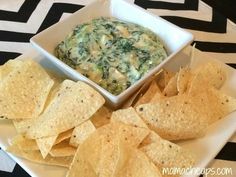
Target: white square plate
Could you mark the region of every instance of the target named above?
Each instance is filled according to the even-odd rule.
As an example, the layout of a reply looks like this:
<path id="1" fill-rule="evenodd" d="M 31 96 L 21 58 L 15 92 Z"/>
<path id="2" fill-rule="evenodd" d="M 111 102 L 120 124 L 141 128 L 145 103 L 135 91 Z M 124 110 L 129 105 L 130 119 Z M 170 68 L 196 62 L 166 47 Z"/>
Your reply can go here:
<path id="1" fill-rule="evenodd" d="M 52 26 L 47 29 L 36 35 L 30 40 L 32 44 L 59 68 L 70 78 L 74 80 L 80 80 L 84 81 L 92 86 L 100 92 L 113 107 L 117 107 L 145 82 L 150 76 L 154 74 L 169 60 L 177 53 L 190 43 L 193 39 L 192 34 L 161 18 L 139 7 L 124 0 L 97 0 L 76 12 L 72 15 L 64 20 Z M 59 43 L 64 40 L 67 35 L 79 24 L 87 22 L 95 18 L 102 17 L 100 16 L 111 17 L 115 17 L 122 20 L 129 22 L 135 23 L 148 28 L 159 36 L 164 45 L 168 52 L 168 56 L 163 62 L 146 74 L 141 79 L 117 96 L 110 93 L 101 87 L 97 84 L 76 71 L 58 59 L 54 55 L 54 50 Z"/>
<path id="2" fill-rule="evenodd" d="M 207 134 L 202 138 L 187 141 L 183 141 L 176 143 L 189 149 L 195 153 L 198 158 L 195 167 L 203 168 L 207 166 L 208 164 L 217 154 L 223 147 L 236 130 L 236 111 L 209 127 Z M 9 154 L 13 159 L 33 177 L 43 177 L 48 176 L 65 177 L 67 170 L 66 168 L 36 164 Z M 0 122 L 0 145 L 4 151 L 8 145 L 8 141 L 17 134 L 12 123 L 8 120 L 4 120 Z M 227 79 L 222 89 L 228 94 L 236 98 L 236 70 L 230 67 L 226 66 L 227 70 Z M 174 57 L 175 58 L 165 65 L 164 67 L 174 71 L 178 70 L 180 66 L 183 66 L 189 63 L 189 47 L 185 50 Z M 40 63 L 44 67 L 54 70 L 60 74 L 64 74 L 59 70 L 48 60 L 37 52 L 33 50 L 32 51 L 17 58 L 20 59 L 31 58 Z M 196 51 L 195 55 L 196 61 L 194 64 L 195 66 L 201 63 L 205 63 L 208 61 L 213 60 L 199 51 Z M 192 174 L 191 177 L 195 177 Z"/>

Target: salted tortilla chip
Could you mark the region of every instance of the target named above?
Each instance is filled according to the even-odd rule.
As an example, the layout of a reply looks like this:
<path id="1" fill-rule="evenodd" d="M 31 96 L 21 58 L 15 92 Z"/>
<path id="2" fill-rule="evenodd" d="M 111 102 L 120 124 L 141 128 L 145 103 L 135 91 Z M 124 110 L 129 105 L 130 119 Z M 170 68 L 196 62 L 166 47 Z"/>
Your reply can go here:
<path id="1" fill-rule="evenodd" d="M 144 122 L 139 116 L 136 112 L 134 108 L 131 107 L 126 109 L 121 109 L 116 111 L 112 113 L 111 122 L 121 122 L 125 124 L 138 127 L 147 128 L 147 126 Z"/>
<path id="2" fill-rule="evenodd" d="M 74 156 L 76 152 L 76 148 L 73 147 L 69 145 L 69 141 L 66 140 L 62 142 L 52 147 L 52 148 L 49 153 L 52 157 L 57 157 Z"/>
<path id="3" fill-rule="evenodd" d="M 7 149 L 7 151 L 15 155 L 23 158 L 36 163 L 50 165 L 60 166 L 65 167 L 69 167 L 72 161 L 72 157 L 52 157 L 49 155 L 44 159 L 39 151 L 24 151 L 20 149 L 19 149 L 17 145 L 12 145 L 14 146 L 9 146 Z"/>
<path id="4" fill-rule="evenodd" d="M 153 94 L 154 96 L 157 91 L 158 93 L 159 88 L 156 82 L 154 81 L 152 81 L 148 89 L 140 99 L 139 97 L 139 99 L 134 106 L 135 107 L 139 106 L 138 105 L 150 102 L 153 97 Z"/>
<path id="5" fill-rule="evenodd" d="M 126 157 L 124 154 L 124 146 L 127 145 L 133 147 L 137 147 L 140 143 L 147 135 L 149 132 L 149 130 L 143 128 L 135 127 L 116 122 L 114 122 L 103 126 L 99 128 L 90 136 L 79 146 L 69 172 L 69 176 L 77 171 L 78 174 L 82 174 L 84 172 L 82 166 L 88 169 L 92 169 L 95 173 L 105 177 L 109 177 L 115 174 L 117 170 L 121 168 L 123 163 L 125 162 Z"/>
<path id="6" fill-rule="evenodd" d="M 79 146 L 70 169 L 68 173 L 69 175 L 67 176 L 73 176 L 75 170 L 78 174 L 89 173 L 84 169 L 89 169 L 96 174 L 99 174 L 100 176 L 109 177 L 113 175 L 119 162 L 120 152 L 120 144 L 119 137 L 116 135 L 111 135 L 111 137 L 106 137 L 104 133 L 104 135 L 97 132 L 94 133 L 94 134 L 87 139 L 86 139 L 84 143 Z M 90 174 L 88 175 L 94 175 L 92 174 L 94 173 Z"/>
<path id="7" fill-rule="evenodd" d="M 135 127 L 116 122 L 112 123 L 108 124 L 96 130 L 96 132 L 92 134 L 89 138 L 85 140 L 85 146 L 91 148 L 93 152 L 90 152 L 91 157 L 89 156 L 88 158 L 93 167 L 95 167 L 100 155 L 104 156 L 103 155 L 103 149 L 101 148 L 97 148 L 103 146 L 102 143 L 110 143 L 110 144 L 123 142 L 123 143 L 133 147 L 138 147 L 139 145 L 148 134 L 149 130 L 143 128 Z M 121 144 L 117 144 L 114 148 L 118 151 Z M 106 145 L 109 146 L 111 145 Z M 105 150 L 104 153 L 106 152 Z"/>
<path id="8" fill-rule="evenodd" d="M 157 133 L 163 138 L 170 140 L 176 140 L 193 138 L 200 137 L 205 134 L 208 124 L 206 115 L 202 115 L 195 106 L 195 105 L 188 101 L 188 97 L 185 95 L 179 95 L 177 96 L 171 97 L 163 99 L 156 103 L 145 104 L 137 107 L 136 110 L 143 119 L 150 129 L 154 130 Z"/>
<path id="9" fill-rule="evenodd" d="M 21 134 L 25 134 L 34 122 L 38 117 L 30 119 L 18 119 L 12 120 L 15 128 L 17 132 Z M 52 100 L 59 89 L 59 80 L 54 80 L 54 84 L 50 92 L 49 93 L 48 97 L 44 106 L 44 109 L 48 106 L 51 101 Z M 59 135 L 58 139 L 60 137 Z M 72 131 L 71 132 L 72 134 Z"/>
<path id="10" fill-rule="evenodd" d="M 115 172 L 118 166 L 119 168 L 120 164 L 120 158 L 122 151 L 121 143 L 122 143 L 118 136 L 113 137 L 109 142 L 105 139 L 104 138 L 101 144 L 101 152 L 99 162 L 95 167 L 95 171 L 102 176 L 107 177 L 112 176 Z"/>
<path id="11" fill-rule="evenodd" d="M 88 151 L 87 147 L 83 146 L 79 146 L 71 164 L 66 176 L 69 177 L 77 177 L 79 173 L 81 175 L 79 176 L 90 177 L 97 177 L 97 175 L 92 167 L 88 161 L 88 157 L 87 156 L 85 152 L 84 154 L 84 151 Z M 88 148 L 90 148 L 89 146 Z"/>
<path id="12" fill-rule="evenodd" d="M 23 135 L 19 134 L 17 135 L 11 140 L 10 144 L 15 145 L 17 145 L 19 149 L 27 151 L 38 150 L 39 150 L 39 149 L 35 140 L 30 139 L 26 139 Z"/>
<path id="13" fill-rule="evenodd" d="M 189 168 L 193 166 L 195 162 L 195 156 L 189 151 L 173 143 L 163 139 L 154 132 L 149 133 L 151 134 L 149 138 L 149 143 L 141 147 L 140 150 L 144 152 L 155 165 L 160 168 L 161 172 L 163 168 Z M 166 175 L 168 174 L 164 174 L 162 175 Z M 148 140 L 143 140 L 146 141 Z"/>
<path id="14" fill-rule="evenodd" d="M 213 84 L 209 82 L 208 84 L 205 79 L 202 78 L 205 77 L 201 74 L 195 74 L 189 85 L 189 88 L 187 93 L 190 101 L 192 102 L 198 107 L 198 111 L 207 116 L 208 122 L 210 124 L 222 118 L 235 110 L 235 98 L 232 97 L 225 94 L 221 91 L 217 90 Z"/>
<path id="15" fill-rule="evenodd" d="M 42 111 L 48 95 L 54 83 L 54 82 L 48 75 L 44 69 L 37 63 L 32 60 L 23 61 L 21 67 L 17 67 L 7 74 L 1 82 L 0 87 L 0 116 L 8 117 L 8 119 L 24 119 L 37 117 Z M 18 62 L 15 63 L 18 64 Z"/>
<path id="16" fill-rule="evenodd" d="M 65 80 L 61 85 L 61 86 L 54 98 L 44 112 L 39 117 L 35 122 L 30 128 L 27 133 L 27 137 L 34 139 L 42 137 L 51 136 L 56 135 L 60 133 L 68 130 L 80 124 L 88 119 L 103 105 L 105 101 L 103 97 L 96 91 L 88 85 L 80 81 L 74 82 L 69 80 Z"/>
<path id="17" fill-rule="evenodd" d="M 72 136 L 71 136 L 69 144 L 72 146 L 77 147 L 81 144 L 82 144 L 84 140 L 85 140 L 94 132 L 95 132 L 96 129 L 92 122 L 89 120 L 85 122 L 74 128 L 73 133 L 72 131 Z"/>
<path id="18" fill-rule="evenodd" d="M 210 62 L 208 62 L 208 63 L 198 67 L 198 68 L 195 69 L 194 74 L 198 76 L 199 77 L 203 77 L 200 79 L 202 79 L 207 83 L 212 86 L 218 89 L 223 85 L 226 79 L 226 71 L 224 65 L 222 63 L 214 61 Z"/>
<path id="19" fill-rule="evenodd" d="M 230 96 L 223 93 L 223 92 L 213 88 L 209 90 L 212 94 L 212 97 L 209 99 L 212 105 L 212 110 L 210 111 L 214 112 L 214 111 L 218 113 L 218 116 L 213 117 L 208 121 L 211 123 L 215 122 L 215 121 L 220 119 L 224 117 L 230 113 L 236 110 L 236 98 L 234 98 Z"/>
<path id="20" fill-rule="evenodd" d="M 178 93 L 177 87 L 177 83 L 178 73 L 176 73 L 169 81 L 167 85 L 166 86 L 163 91 L 163 95 L 168 97 L 177 95 Z"/>
<path id="21" fill-rule="evenodd" d="M 23 61 L 19 60 L 15 60 L 17 59 L 13 60 L 8 60 L 5 64 L 0 66 L 0 81 L 4 81 L 2 80 L 5 79 L 13 70 L 18 69 L 23 65 Z"/>
<path id="22" fill-rule="evenodd" d="M 47 158 L 46 157 L 50 151 L 56 140 L 58 135 L 53 135 L 53 136 L 38 138 L 40 139 L 36 139 L 36 142 L 38 146 L 43 158 Z"/>
<path id="23" fill-rule="evenodd" d="M 34 118 L 30 119 L 18 119 L 12 120 L 14 126 L 17 132 L 21 134 L 25 134 L 31 126 L 36 119 Z"/>
<path id="24" fill-rule="evenodd" d="M 182 93 L 186 92 L 188 85 L 190 78 L 191 80 L 191 75 L 190 68 L 188 67 L 183 67 L 182 69 L 181 67 L 178 73 L 177 80 L 177 89 L 179 94 L 184 94 Z"/>
<path id="25" fill-rule="evenodd" d="M 117 177 L 131 176 L 134 177 L 145 177 L 143 176 L 152 177 L 163 177 L 158 169 L 149 159 L 143 152 L 137 149 L 128 148 L 130 149 L 124 154 L 127 156 L 128 156 L 125 164 L 121 170 L 118 173 Z"/>
<path id="26" fill-rule="evenodd" d="M 63 141 L 70 138 L 72 134 L 73 130 L 74 129 L 70 129 L 66 131 L 61 133 L 58 135 L 56 140 L 54 144 L 54 145 L 58 144 Z"/>
<path id="27" fill-rule="evenodd" d="M 216 89 L 213 87 L 209 87 L 204 92 L 197 94 L 196 94 L 191 97 L 190 96 L 190 101 L 194 102 L 197 106 L 200 112 L 201 112 L 207 116 L 208 123 L 211 124 L 224 117 L 230 113 L 236 110 L 236 99 L 230 96 L 225 94 L 221 91 Z"/>
<path id="28" fill-rule="evenodd" d="M 102 106 L 90 119 L 93 124 L 96 128 L 98 128 L 109 123 L 110 121 L 110 119 L 112 111 L 111 109 L 105 106 Z"/>
<path id="29" fill-rule="evenodd" d="M 128 125 L 118 122 L 115 121 L 100 128 L 96 131 L 97 133 L 102 135 L 107 136 L 108 140 L 115 135 L 118 135 L 121 140 L 129 144 L 130 146 L 137 147 L 149 133 L 150 130 L 145 128 L 137 127 Z"/>

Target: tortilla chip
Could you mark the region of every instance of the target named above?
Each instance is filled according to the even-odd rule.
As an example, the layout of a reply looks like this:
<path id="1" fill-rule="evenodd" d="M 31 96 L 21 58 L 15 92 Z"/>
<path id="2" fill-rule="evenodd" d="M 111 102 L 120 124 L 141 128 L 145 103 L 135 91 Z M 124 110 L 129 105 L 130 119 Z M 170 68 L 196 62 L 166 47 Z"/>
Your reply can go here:
<path id="1" fill-rule="evenodd" d="M 57 138 L 57 135 L 54 135 L 54 136 L 39 138 L 40 139 L 36 139 L 36 142 L 38 146 L 43 158 L 45 158 L 47 156 L 55 142 Z"/>
<path id="2" fill-rule="evenodd" d="M 145 177 L 143 176 L 152 177 L 163 177 L 158 169 L 149 159 L 143 152 L 137 149 L 130 149 L 129 151 L 124 154 L 127 156 L 128 156 L 128 158 L 124 166 L 119 172 L 117 176 L 118 177 L 130 176 L 133 177 Z"/>
<path id="3" fill-rule="evenodd" d="M 136 110 L 143 119 L 150 129 L 155 131 L 157 133 L 163 138 L 170 140 L 176 140 L 193 138 L 200 137 L 205 134 L 208 125 L 206 116 L 201 114 L 197 109 L 195 105 L 188 101 L 188 97 L 185 95 L 179 95 L 177 96 L 171 97 L 163 99 L 156 103 L 146 104 L 138 106 Z"/>
<path id="4" fill-rule="evenodd" d="M 111 176 L 116 172 L 117 167 L 119 167 L 121 162 L 120 163 L 120 158 L 122 151 L 121 143 L 122 145 L 122 143 L 118 136 L 116 136 L 114 137 L 108 141 L 104 138 L 101 144 L 101 152 L 99 162 L 95 167 L 95 169 L 96 173 L 102 176 L 110 177 Z"/>
<path id="5" fill-rule="evenodd" d="M 134 108 L 131 107 L 126 109 L 121 109 L 116 111 L 112 113 L 111 122 L 119 122 L 129 125 L 138 127 L 147 128 L 147 126 L 144 122 L 139 116 L 136 112 Z"/>
<path id="6" fill-rule="evenodd" d="M 58 75 L 58 73 L 54 72 L 54 71 L 46 69 L 46 71 L 51 78 L 52 79 L 53 79 L 55 85 L 56 83 L 56 87 L 57 86 L 65 80 L 67 78 L 60 76 L 62 75 Z"/>
<path id="7" fill-rule="evenodd" d="M 34 122 L 38 117 L 30 119 L 18 119 L 12 120 L 15 128 L 16 128 L 17 132 L 23 134 L 25 134 Z M 58 87 L 59 82 L 58 80 L 54 80 L 54 84 L 49 94 L 45 104 L 44 107 L 44 111 L 46 108 L 52 100 L 54 97 L 56 93 L 59 89 L 59 85 Z"/>
<path id="8" fill-rule="evenodd" d="M 32 60 L 23 61 L 21 67 L 17 67 L 8 73 L 1 82 L 0 87 L 0 116 L 8 117 L 10 119 L 24 119 L 37 117 L 42 111 L 48 95 L 54 83 L 54 82 L 48 75 L 40 65 Z M 18 62 L 15 63 L 18 65 Z"/>
<path id="9" fill-rule="evenodd" d="M 103 97 L 96 91 L 88 85 L 80 81 L 74 82 L 69 80 L 65 80 L 61 85 L 59 90 L 50 104 L 43 113 L 39 117 L 27 132 L 27 137 L 34 139 L 42 137 L 51 136 L 56 135 L 60 133 L 68 130 L 80 124 L 88 119 L 103 105 L 105 101 Z"/>
<path id="10" fill-rule="evenodd" d="M 150 130 L 145 128 L 137 127 L 132 126 L 123 124 L 124 123 L 113 122 L 110 124 L 110 128 L 108 125 L 103 131 L 109 132 L 109 130 L 106 131 L 106 128 L 112 129 L 114 129 L 115 130 L 110 130 L 110 134 L 114 134 L 112 133 L 118 134 L 119 138 L 126 143 L 133 147 L 138 147 L 139 145 L 148 134 L 149 134 Z M 98 131 L 100 131 L 99 129 Z"/>
<path id="11" fill-rule="evenodd" d="M 0 80 L 2 83 L 3 79 L 7 78 L 7 77 L 9 74 L 10 73 L 14 70 L 19 69 L 21 66 L 22 68 L 23 62 L 24 61 L 18 60 L 14 59 L 16 60 L 8 60 L 5 64 L 0 66 Z"/>
<path id="12" fill-rule="evenodd" d="M 74 128 L 73 133 L 72 131 L 72 136 L 71 136 L 69 144 L 72 146 L 77 147 L 94 132 L 95 132 L 96 129 L 92 122 L 89 120 L 85 122 Z"/>
<path id="13" fill-rule="evenodd" d="M 138 148 L 140 149 L 144 146 L 154 143 L 158 142 L 156 141 L 161 141 L 162 139 L 156 132 L 152 131 L 150 131 L 150 132 L 140 144 Z"/>
<path id="14" fill-rule="evenodd" d="M 135 106 L 136 104 L 143 96 L 147 91 L 150 86 L 150 85 L 153 80 L 153 78 L 150 79 L 146 81 L 148 82 L 146 82 L 138 89 L 134 95 L 133 95 L 123 104 L 121 108 L 124 109 L 128 108 L 132 106 Z"/>
<path id="15" fill-rule="evenodd" d="M 49 155 L 44 159 L 39 151 L 24 151 L 20 149 L 19 149 L 17 145 L 12 145 L 7 148 L 7 151 L 15 155 L 23 158 L 36 163 L 50 165 L 60 166 L 65 167 L 69 167 L 72 161 L 72 157 L 52 157 Z"/>
<path id="16" fill-rule="evenodd" d="M 224 117 L 230 113 L 236 110 L 236 99 L 223 93 L 223 92 L 216 89 L 212 87 L 213 88 L 209 88 L 205 93 L 205 94 L 203 93 L 196 95 L 195 98 L 196 100 L 196 97 L 201 97 L 203 102 L 205 102 L 201 104 L 204 105 L 204 112 L 208 117 L 208 123 L 211 124 Z M 208 95 L 205 95 L 206 93 Z M 204 96 L 206 97 L 203 97 Z M 199 104 L 200 106 L 200 103 Z"/>
<path id="17" fill-rule="evenodd" d="M 148 89 L 140 99 L 139 97 L 139 99 L 136 103 L 134 107 L 137 107 L 138 105 L 150 102 L 153 97 L 153 96 L 157 91 L 158 93 L 159 88 L 156 82 L 154 81 L 152 81 Z"/>
<path id="18" fill-rule="evenodd" d="M 10 143 L 10 144 L 15 145 L 17 145 L 19 149 L 27 151 L 38 150 L 39 150 L 38 146 L 35 140 L 29 139 L 27 139 L 23 136 L 19 134 L 13 138 Z"/>
<path id="19" fill-rule="evenodd" d="M 150 101 L 150 103 L 154 103 L 158 101 L 163 98 L 165 98 L 165 96 L 164 96 L 159 88 L 158 86 L 158 88 Z"/>
<path id="20" fill-rule="evenodd" d="M 90 119 L 93 124 L 96 128 L 98 128 L 109 123 L 110 121 L 111 114 L 112 110 L 105 106 L 103 106 L 90 118 L 92 119 Z"/>
<path id="21" fill-rule="evenodd" d="M 195 161 L 195 158 L 193 154 L 189 151 L 173 143 L 163 139 L 156 134 L 155 132 L 151 132 L 151 136 L 152 138 L 150 143 L 140 148 L 140 150 L 144 152 L 151 160 L 156 166 L 160 168 L 161 172 L 163 168 L 189 168 L 193 166 Z"/>
<path id="22" fill-rule="evenodd" d="M 37 118 L 34 118 L 30 119 L 18 119 L 12 120 L 14 126 L 17 132 L 21 134 L 25 134 L 34 122 L 36 119 Z"/>
<path id="23" fill-rule="evenodd" d="M 73 147 L 69 145 L 69 141 L 66 140 L 52 147 L 51 151 L 48 153 L 53 157 L 74 156 L 76 152 L 76 148 Z"/>
<path id="24" fill-rule="evenodd" d="M 92 171 L 92 175 L 99 174 L 100 176 L 109 177 L 117 173 L 121 168 L 126 160 L 125 148 L 126 146 L 137 147 L 140 143 L 146 137 L 149 132 L 149 130 L 143 128 L 135 127 L 116 122 L 114 122 L 103 126 L 99 128 L 92 134 L 79 146 L 72 164 L 67 176 L 74 176 L 76 171 L 77 174 L 90 173 L 86 171 L 89 169 Z"/>
<path id="25" fill-rule="evenodd" d="M 163 95 L 168 97 L 177 95 L 178 93 L 177 87 L 177 83 L 178 73 L 176 73 L 175 76 L 174 76 L 171 78 L 166 86 L 163 91 Z"/>
<path id="26" fill-rule="evenodd" d="M 156 79 L 158 85 L 161 91 L 165 90 L 164 89 L 167 85 L 169 81 L 174 75 L 174 73 L 170 71 L 168 71 L 164 69 L 163 72 L 162 71 Z"/>
<path id="27" fill-rule="evenodd" d="M 196 76 L 194 77 L 201 77 L 202 81 L 203 80 L 210 85 L 218 89 L 223 85 L 226 79 L 226 72 L 224 67 L 222 63 L 218 62 L 214 61 L 216 62 L 211 61 L 213 62 L 208 62 L 208 63 L 198 67 L 194 72 L 194 73 Z"/>
<path id="28" fill-rule="evenodd" d="M 190 84 L 188 92 L 189 100 L 190 101 L 196 105 L 197 108 L 198 106 L 198 111 L 207 116 L 208 122 L 210 124 L 211 124 L 227 115 L 235 110 L 235 98 L 232 97 L 225 94 L 221 91 L 217 90 L 216 88 L 209 84 L 203 79 L 202 79 L 201 75 L 195 75 Z"/>
<path id="29" fill-rule="evenodd" d="M 54 145 L 58 144 L 63 141 L 70 138 L 72 135 L 73 129 L 70 129 L 66 131 L 59 134 L 54 144 Z"/>
<path id="30" fill-rule="evenodd" d="M 94 158 L 88 158 L 90 163 L 94 168 L 97 174 L 101 174 L 108 177 L 120 170 L 126 158 L 127 158 L 125 152 L 125 145 L 135 147 L 142 141 L 143 137 L 140 140 L 139 138 L 138 131 L 132 135 L 128 132 L 129 130 L 130 129 L 125 129 L 122 125 L 123 129 L 117 128 L 115 132 L 114 130 L 115 133 L 110 134 L 108 128 L 107 131 L 107 135 L 100 136 L 101 141 L 100 144 L 100 151 L 97 151 Z M 114 124 L 110 126 L 117 126 L 119 127 L 121 125 L 115 124 Z M 98 163 L 94 160 L 99 159 L 99 163 Z M 96 157 L 97 154 L 101 155 L 99 156 L 101 157 Z M 131 128 L 131 126 L 124 126 L 127 127 Z M 137 141 L 138 138 L 139 140 Z"/>
<path id="31" fill-rule="evenodd" d="M 79 173 L 81 175 L 79 176 L 90 177 L 97 177 L 97 175 L 92 167 L 88 161 L 88 158 L 84 152 L 88 150 L 87 147 L 83 146 L 79 146 L 71 164 L 66 176 L 69 177 L 77 177 Z M 88 148 L 90 148 L 89 146 Z"/>
<path id="32" fill-rule="evenodd" d="M 116 135 L 109 138 L 104 135 L 97 132 L 94 133 L 94 134 L 87 139 L 86 139 L 84 143 L 80 145 L 76 154 L 74 158 L 74 160 L 69 171 L 69 176 L 75 172 L 73 171 L 77 171 L 78 174 L 82 174 L 85 173 L 84 169 L 89 169 L 97 174 L 101 176 L 108 177 L 113 176 L 111 175 L 115 173 L 116 167 L 119 161 L 120 152 L 119 143 L 120 145 L 119 137 Z M 80 158 L 85 157 L 82 159 Z"/>
<path id="33" fill-rule="evenodd" d="M 177 89 L 179 93 L 180 94 L 184 94 L 182 93 L 186 92 L 190 78 L 191 78 L 191 73 L 189 67 L 183 67 L 185 68 L 180 68 L 177 78 Z"/>

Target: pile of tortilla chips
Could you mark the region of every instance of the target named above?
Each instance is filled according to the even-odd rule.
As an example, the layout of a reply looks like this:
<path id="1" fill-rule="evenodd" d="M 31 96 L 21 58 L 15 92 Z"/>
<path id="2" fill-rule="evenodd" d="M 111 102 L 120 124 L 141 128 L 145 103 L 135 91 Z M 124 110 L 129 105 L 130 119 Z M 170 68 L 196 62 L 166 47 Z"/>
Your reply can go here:
<path id="1" fill-rule="evenodd" d="M 75 177 L 79 176 L 90 177 L 96 177 L 100 176 L 107 177 L 122 177 L 126 176 L 137 177 L 162 177 L 162 168 L 171 167 L 175 167 L 179 168 L 190 167 L 194 164 L 195 158 L 193 154 L 189 151 L 184 149 L 177 145 L 161 138 L 158 134 L 148 128 L 141 118 L 136 112 L 134 108 L 130 107 L 130 108 L 118 110 L 112 113 L 110 122 L 94 130 L 91 122 L 86 122 L 74 131 L 79 132 L 75 138 L 75 140 L 78 136 L 78 143 L 79 145 L 66 177 Z M 86 135 L 86 140 L 81 137 L 83 129 L 88 130 L 85 132 L 94 132 L 89 136 Z M 81 128 L 86 127 L 88 128 Z"/>
<path id="2" fill-rule="evenodd" d="M 136 103 L 133 103 L 136 110 L 150 129 L 154 131 L 164 139 L 173 140 L 179 140 L 202 137 L 205 134 L 209 125 L 222 118 L 236 109 L 236 99 L 223 93 L 220 89 L 227 78 L 227 75 L 225 67 L 221 62 L 213 61 L 192 69 L 188 66 L 182 68 L 176 73 L 168 72 L 164 70 L 155 80 L 153 80 L 147 91 L 142 95 Z"/>
<path id="3" fill-rule="evenodd" d="M 19 134 L 11 140 L 11 144 L 7 150 L 15 154 L 36 162 L 55 165 L 64 166 L 68 167 L 71 162 L 76 151 L 78 140 L 69 139 L 77 133 L 77 127 L 84 125 L 87 120 L 101 108 L 105 101 L 103 97 L 95 90 L 86 84 L 80 81 L 76 82 L 69 80 L 63 80 L 50 73 L 48 73 L 37 63 L 32 60 L 26 60 L 22 61 L 18 60 L 10 60 L 4 65 L 0 67 L 0 119 L 11 119 L 16 129 Z M 86 133 L 88 134 L 90 130 L 86 129 Z M 86 128 L 89 126 L 85 126 L 82 128 Z"/>
<path id="4" fill-rule="evenodd" d="M 12 140 L 7 150 L 16 155 L 38 163 L 68 167 L 67 177 L 75 177 L 79 176 L 88 177 L 122 177 L 126 176 L 135 177 L 160 177 L 169 175 L 163 174 L 163 168 L 188 168 L 194 166 L 195 156 L 191 152 L 169 141 L 182 139 L 197 138 L 205 134 L 208 126 L 236 109 L 236 99 L 222 93 L 219 89 L 227 78 L 225 68 L 217 62 L 212 62 L 195 69 L 187 67 L 181 68 L 176 74 L 165 70 L 159 73 L 149 85 L 145 84 L 145 89 L 141 88 L 141 90 L 130 107 L 114 111 L 103 105 L 105 101 L 103 97 L 92 88 L 83 82 L 75 82 L 68 80 L 64 80 L 46 72 L 41 66 L 31 60 L 20 61 L 13 60 L 0 67 L 0 118 L 11 119 L 18 133 Z M 180 176 L 176 174 L 171 176 Z"/>

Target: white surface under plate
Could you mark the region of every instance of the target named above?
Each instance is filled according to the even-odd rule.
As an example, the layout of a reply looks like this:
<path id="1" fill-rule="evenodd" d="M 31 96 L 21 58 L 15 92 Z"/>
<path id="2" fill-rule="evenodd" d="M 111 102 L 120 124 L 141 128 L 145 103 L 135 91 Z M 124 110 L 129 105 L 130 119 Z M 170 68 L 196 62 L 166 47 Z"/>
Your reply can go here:
<path id="1" fill-rule="evenodd" d="M 236 112 L 235 112 L 222 119 L 216 123 L 209 127 L 207 135 L 202 138 L 187 141 L 183 141 L 176 143 L 182 146 L 188 148 L 195 153 L 198 158 L 195 167 L 201 168 L 206 167 L 209 163 L 217 154 L 223 147 L 236 130 Z M 66 177 L 67 168 L 36 164 L 9 154 L 13 159 L 33 177 L 43 177 L 47 176 Z M 12 123 L 8 120 L 4 120 L 0 122 L 0 145 L 4 150 L 8 145 L 8 141 L 17 134 Z M 229 67 L 227 67 L 227 72 L 228 78 L 225 83 L 222 89 L 228 94 L 232 96 L 236 97 L 236 70 Z M 175 71 L 181 66 L 186 65 L 189 61 L 188 50 L 186 49 L 181 53 L 175 56 L 175 59 L 166 64 L 165 67 L 174 71 Z M 32 51 L 19 57 L 18 59 L 31 58 L 43 65 L 44 67 L 52 69 L 62 74 L 50 61 L 46 59 L 41 55 L 36 52 L 37 51 L 32 50 Z M 209 61 L 211 59 L 204 55 L 202 52 L 196 51 L 195 56 L 195 65 Z M 190 176 L 193 177 L 193 175 Z"/>

